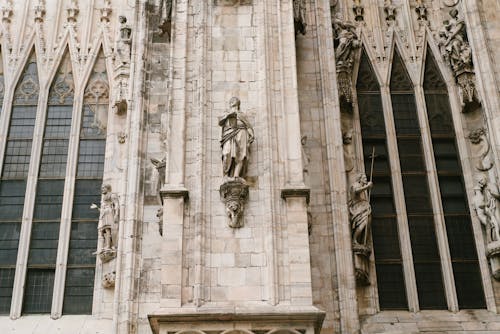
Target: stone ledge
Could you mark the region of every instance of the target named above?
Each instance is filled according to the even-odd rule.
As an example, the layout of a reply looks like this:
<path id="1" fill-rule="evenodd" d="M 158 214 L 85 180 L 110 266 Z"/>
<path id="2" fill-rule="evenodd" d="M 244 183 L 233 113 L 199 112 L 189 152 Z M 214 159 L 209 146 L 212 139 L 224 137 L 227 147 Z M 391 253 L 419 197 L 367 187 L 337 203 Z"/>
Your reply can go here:
<path id="1" fill-rule="evenodd" d="M 306 308 L 278 307 L 274 309 L 265 307 L 261 311 L 257 309 L 251 310 L 247 308 L 223 308 L 218 310 L 201 308 L 184 310 L 180 309 L 160 309 L 148 315 L 149 322 L 154 334 L 160 334 L 160 326 L 167 326 L 171 328 L 188 324 L 191 326 L 202 327 L 210 324 L 210 328 L 213 328 L 213 324 L 220 323 L 221 326 L 229 326 L 240 323 L 258 325 L 264 325 L 270 327 L 274 326 L 278 327 L 282 326 L 291 327 L 310 327 L 314 328 L 315 333 L 319 334 L 326 313 L 312 306 Z"/>
<path id="2" fill-rule="evenodd" d="M 164 198 L 176 198 L 183 197 L 186 201 L 189 197 L 189 192 L 186 188 L 182 187 L 172 187 L 164 186 L 160 191 L 160 196 L 162 201 L 162 203 Z"/>
<path id="3" fill-rule="evenodd" d="M 289 197 L 306 197 L 306 201 L 309 205 L 310 195 L 310 188 L 303 186 L 299 186 L 295 187 L 291 186 L 287 186 L 281 189 L 281 197 L 286 200 Z"/>

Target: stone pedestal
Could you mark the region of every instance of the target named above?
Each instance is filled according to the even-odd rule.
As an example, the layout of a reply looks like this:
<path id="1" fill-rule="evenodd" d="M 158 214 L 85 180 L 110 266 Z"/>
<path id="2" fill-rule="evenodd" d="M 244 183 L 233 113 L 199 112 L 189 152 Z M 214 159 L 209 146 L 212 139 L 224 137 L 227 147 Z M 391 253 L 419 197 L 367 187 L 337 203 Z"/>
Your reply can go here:
<path id="1" fill-rule="evenodd" d="M 244 209 L 246 202 L 248 198 L 248 186 L 244 179 L 239 178 L 235 178 L 226 181 L 221 185 L 219 190 L 221 199 L 225 205 L 228 224 L 230 227 L 235 228 L 244 227 Z"/>
<path id="2" fill-rule="evenodd" d="M 486 250 L 486 254 L 489 260 L 491 269 L 492 275 L 497 281 L 500 281 L 500 241 L 495 241 L 488 244 Z"/>
<path id="3" fill-rule="evenodd" d="M 369 276 L 369 259 L 371 252 L 371 247 L 357 244 L 353 244 L 354 263 L 355 269 L 355 273 L 356 281 L 358 285 L 370 285 Z"/>

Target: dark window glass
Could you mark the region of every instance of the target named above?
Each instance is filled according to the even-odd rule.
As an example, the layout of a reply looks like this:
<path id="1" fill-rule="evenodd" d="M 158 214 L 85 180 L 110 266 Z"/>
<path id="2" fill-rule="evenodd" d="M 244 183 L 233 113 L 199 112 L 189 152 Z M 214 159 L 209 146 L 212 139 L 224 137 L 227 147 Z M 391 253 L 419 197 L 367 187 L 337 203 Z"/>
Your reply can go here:
<path id="1" fill-rule="evenodd" d="M 37 187 L 37 192 L 35 202 L 35 206 L 33 218 L 35 221 L 44 220 L 59 221 L 61 215 L 63 191 L 64 191 L 64 180 L 39 180 Z"/>
<path id="2" fill-rule="evenodd" d="M 15 268 L 0 268 L 0 314 L 8 314 L 10 311 L 10 309 L 12 294 L 13 285 L 15 272 Z"/>
<path id="3" fill-rule="evenodd" d="M 16 265 L 18 246 L 20 233 L 21 223 L 0 223 L 0 266 Z"/>
<path id="4" fill-rule="evenodd" d="M 15 269 L 17 258 L 20 231 L 26 187 L 26 179 L 28 174 L 31 154 L 32 140 L 37 108 L 39 91 L 38 74 L 35 54 L 32 52 L 15 89 L 12 108 L 10 118 L 0 185 L 0 314 L 9 313 L 10 309 Z M 0 63 L 0 84 L 3 88 L 3 68 Z M 0 106 L 3 101 L 3 89 L 0 97 Z"/>
<path id="5" fill-rule="evenodd" d="M 94 268 L 68 268 L 66 274 L 65 296 L 64 300 L 63 309 L 63 314 L 92 314 L 92 305 L 94 284 L 95 270 Z"/>
<path id="6" fill-rule="evenodd" d="M 0 221 L 16 221 L 20 222 L 22 217 L 26 184 L 26 180 L 0 180 Z"/>
<path id="7" fill-rule="evenodd" d="M 410 235 L 413 252 L 413 260 L 417 283 L 418 296 L 421 309 L 447 309 L 442 277 L 440 259 L 436 242 L 434 219 L 429 190 L 427 176 L 422 149 L 422 143 L 419 123 L 412 83 L 397 51 L 394 56 L 390 87 L 393 111 L 403 183 Z"/>
<path id="8" fill-rule="evenodd" d="M 373 179 L 374 185 L 370 199 L 372 207 L 372 234 L 380 309 L 407 309 L 407 301 L 399 242 L 397 222 L 394 203 L 388 154 L 387 155 L 385 125 L 379 87 L 376 79 L 367 57 L 363 50 L 357 82 L 357 88 L 359 112 L 361 127 L 365 169 L 369 177 L 371 166 L 372 155 L 375 156 L 373 168 Z"/>
<path id="9" fill-rule="evenodd" d="M 460 308 L 485 308 L 486 306 L 471 223 L 470 214 L 467 201 L 462 171 L 460 165 L 447 89 L 432 55 L 428 53 L 426 59 L 426 64 L 424 80 L 424 91 L 432 139 L 444 214 L 457 295 Z"/>
<path id="10" fill-rule="evenodd" d="M 50 313 L 53 293 L 53 286 L 55 273 L 54 269 L 28 269 L 24 294 L 24 298 L 23 313 Z"/>
<path id="11" fill-rule="evenodd" d="M 73 222 L 71 228 L 70 244 L 68 260 L 68 264 L 75 265 L 73 264 L 82 265 L 91 265 L 95 264 L 95 255 L 93 255 L 97 248 L 97 222 Z"/>
<path id="12" fill-rule="evenodd" d="M 63 308 L 63 314 L 91 314 L 94 287 L 95 265 L 96 259 L 94 254 L 97 248 L 97 228 L 99 216 L 98 210 L 90 208 L 92 204 L 100 205 L 101 195 L 102 178 L 104 169 L 106 136 L 107 113 L 109 105 L 109 88 L 104 55 L 101 49 L 86 89 L 82 116 L 77 171 L 73 202 L 72 220 L 68 259 L 68 268 L 66 272 L 66 281 Z"/>
<path id="13" fill-rule="evenodd" d="M 36 222 L 32 226 L 29 255 L 28 258 L 28 266 L 34 265 L 38 265 L 55 267 L 59 235 L 59 222 L 44 223 Z"/>

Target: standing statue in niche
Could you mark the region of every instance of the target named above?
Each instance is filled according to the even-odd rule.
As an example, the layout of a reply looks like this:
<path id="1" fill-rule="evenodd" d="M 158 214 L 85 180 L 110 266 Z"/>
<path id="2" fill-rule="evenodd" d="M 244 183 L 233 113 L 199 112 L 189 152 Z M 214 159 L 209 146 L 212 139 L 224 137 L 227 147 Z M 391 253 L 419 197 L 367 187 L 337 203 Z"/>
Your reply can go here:
<path id="1" fill-rule="evenodd" d="M 229 108 L 224 116 L 219 120 L 219 124 L 222 128 L 221 140 L 223 173 L 224 177 L 233 178 L 244 178 L 246 171 L 248 162 L 249 148 L 254 139 L 254 132 L 252 127 L 244 115 L 240 110 L 240 100 L 236 97 L 232 97 L 229 102 Z"/>
<path id="2" fill-rule="evenodd" d="M 500 191 L 497 182 L 491 182 L 486 175 L 481 174 L 477 179 L 474 189 L 473 205 L 480 222 L 485 226 L 487 238 L 486 254 L 489 260 L 493 275 L 496 280 L 500 280 Z"/>
<path id="3" fill-rule="evenodd" d="M 365 246 L 367 245 L 367 234 L 371 221 L 371 207 L 368 195 L 368 190 L 372 188 L 373 184 L 370 180 L 369 182 L 365 174 L 359 174 L 356 181 L 351 185 L 350 189 L 349 210 L 351 222 L 352 238 L 353 244 Z"/>
<path id="4" fill-rule="evenodd" d="M 306 18 L 305 20 L 306 12 L 306 5 L 305 0 L 293 0 L 293 4 L 294 22 L 295 35 L 299 34 L 300 33 L 305 36 L 307 27 Z"/>
<path id="5" fill-rule="evenodd" d="M 102 246 L 95 254 L 99 256 L 103 262 L 107 262 L 116 256 L 117 241 L 116 238 L 119 220 L 119 203 L 118 196 L 112 192 L 111 186 L 108 184 L 103 184 L 101 190 L 102 197 L 101 200 L 101 207 L 95 204 L 91 204 L 91 208 L 100 210 L 98 227 L 99 237 L 103 239 L 103 243 Z"/>
<path id="6" fill-rule="evenodd" d="M 500 241 L 500 213 L 498 203 L 500 199 L 500 193 L 498 187 L 489 183 L 487 178 L 484 174 L 477 178 L 477 183 L 474 189 L 473 205 L 480 221 L 487 229 L 487 241 L 488 243 Z"/>
<path id="7" fill-rule="evenodd" d="M 119 16 L 120 27 L 115 49 L 115 80 L 113 96 L 113 108 L 115 113 L 120 115 L 125 113 L 128 108 L 127 98 L 128 92 L 128 84 L 130 73 L 131 52 L 132 34 L 132 29 L 127 23 L 127 18 L 124 16 Z"/>
<path id="8" fill-rule="evenodd" d="M 352 110 L 352 74 L 355 51 L 362 45 L 358 38 L 355 25 L 347 21 L 342 20 L 340 13 L 337 13 L 333 20 L 332 27 L 334 34 L 334 39 L 337 77 L 341 110 L 351 112 Z"/>
<path id="9" fill-rule="evenodd" d="M 115 66 L 117 67 L 121 65 L 128 64 L 130 63 L 131 55 L 131 35 L 132 29 L 127 23 L 127 18 L 124 16 L 119 16 L 119 24 L 120 22 L 119 35 L 116 43 L 115 58 Z"/>
<path id="10" fill-rule="evenodd" d="M 369 258 L 371 251 L 368 241 L 368 235 L 371 222 L 371 213 L 370 196 L 369 192 L 373 185 L 372 181 L 368 181 L 366 175 L 362 173 L 358 175 L 357 180 L 350 186 L 350 196 L 348 205 L 350 216 L 350 221 L 352 236 L 352 247 L 354 255 L 354 261 L 356 280 L 360 285 L 370 285 L 369 274 Z"/>
<path id="11" fill-rule="evenodd" d="M 236 97 L 232 97 L 229 102 L 229 108 L 219 121 L 219 125 L 222 130 L 220 142 L 221 143 L 223 176 L 225 181 L 220 187 L 220 196 L 226 207 L 226 212 L 228 219 L 228 225 L 234 228 L 238 228 L 244 226 L 244 206 L 248 197 L 248 185 L 245 179 L 248 163 L 250 149 L 250 145 L 254 139 L 254 132 L 251 125 L 245 116 L 240 110 L 240 100 Z"/>

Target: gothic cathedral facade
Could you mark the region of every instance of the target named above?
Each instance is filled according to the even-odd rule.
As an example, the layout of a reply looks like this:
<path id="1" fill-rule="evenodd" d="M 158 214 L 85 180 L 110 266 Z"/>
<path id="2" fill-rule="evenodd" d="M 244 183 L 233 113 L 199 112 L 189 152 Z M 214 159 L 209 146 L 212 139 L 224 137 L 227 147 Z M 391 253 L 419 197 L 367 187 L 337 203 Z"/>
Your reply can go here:
<path id="1" fill-rule="evenodd" d="M 201 334 L 466 333 L 500 333 L 500 0 L 0 0 L 0 329 L 1 333 L 156 334 Z"/>

